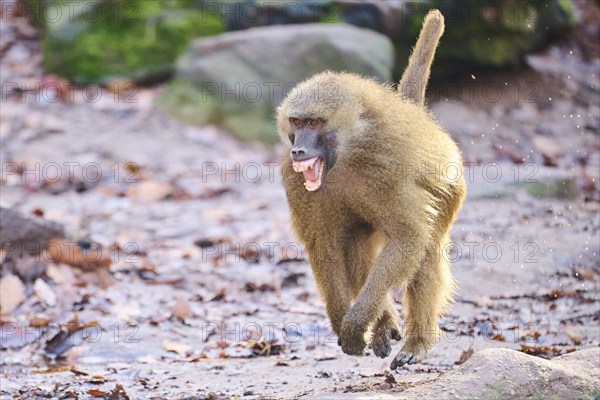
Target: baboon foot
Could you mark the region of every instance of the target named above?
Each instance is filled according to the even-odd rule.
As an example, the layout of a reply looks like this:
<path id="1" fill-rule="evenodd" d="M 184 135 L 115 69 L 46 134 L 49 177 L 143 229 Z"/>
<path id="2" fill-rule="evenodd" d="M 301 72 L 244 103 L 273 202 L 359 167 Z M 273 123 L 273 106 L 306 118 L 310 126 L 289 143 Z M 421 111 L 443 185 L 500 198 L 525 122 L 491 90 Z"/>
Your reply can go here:
<path id="1" fill-rule="evenodd" d="M 421 345 L 413 346 L 405 345 L 400 351 L 394 358 L 390 366 L 390 369 L 394 370 L 407 364 L 414 364 L 419 362 L 423 359 L 427 352 L 425 346 Z"/>
<path id="2" fill-rule="evenodd" d="M 397 323 L 387 322 L 380 320 L 375 327 L 371 342 L 371 346 L 375 355 L 381 358 L 385 358 L 390 355 L 392 350 L 390 341 L 393 339 L 396 340 L 401 340 L 400 328 Z"/>

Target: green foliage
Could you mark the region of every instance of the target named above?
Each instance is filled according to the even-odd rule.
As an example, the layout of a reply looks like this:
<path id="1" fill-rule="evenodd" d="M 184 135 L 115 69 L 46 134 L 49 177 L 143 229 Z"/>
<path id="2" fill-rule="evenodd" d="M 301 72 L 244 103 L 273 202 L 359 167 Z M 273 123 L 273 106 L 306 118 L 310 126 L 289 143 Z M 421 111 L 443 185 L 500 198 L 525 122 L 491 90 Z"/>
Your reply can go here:
<path id="1" fill-rule="evenodd" d="M 341 13 L 338 5 L 333 5 L 332 6 L 328 8 L 325 14 L 320 16 L 319 20 L 316 22 L 323 23 L 338 23 L 343 22 L 341 18 Z"/>
<path id="2" fill-rule="evenodd" d="M 191 8 L 192 0 L 178 0 L 174 2 L 166 2 L 155 0 L 129 0 L 125 2 L 114 0 L 105 0 L 97 2 L 100 12 L 82 14 L 71 20 L 47 24 L 43 40 L 43 50 L 46 69 L 78 83 L 101 82 L 111 77 L 120 76 L 134 78 L 138 75 L 151 73 L 158 74 L 167 72 L 176 58 L 185 50 L 189 42 L 193 38 L 218 34 L 225 30 L 223 21 L 216 15 L 203 15 L 201 11 Z"/>
<path id="3" fill-rule="evenodd" d="M 483 2 L 460 0 L 430 0 L 421 7 L 417 8 L 419 12 L 412 14 L 407 22 L 405 34 L 401 40 L 396 43 L 399 63 L 396 75 L 400 76 L 406 60 L 421 28 L 424 16 L 430 8 L 438 8 L 445 16 L 446 28 L 436 55 L 436 60 L 431 73 L 435 76 L 444 76 L 459 73 L 467 66 L 487 68 L 513 67 L 519 65 L 522 55 L 544 45 L 552 35 L 556 36 L 574 26 L 577 22 L 571 0 L 548 0 L 543 2 L 511 0 L 490 0 Z"/>

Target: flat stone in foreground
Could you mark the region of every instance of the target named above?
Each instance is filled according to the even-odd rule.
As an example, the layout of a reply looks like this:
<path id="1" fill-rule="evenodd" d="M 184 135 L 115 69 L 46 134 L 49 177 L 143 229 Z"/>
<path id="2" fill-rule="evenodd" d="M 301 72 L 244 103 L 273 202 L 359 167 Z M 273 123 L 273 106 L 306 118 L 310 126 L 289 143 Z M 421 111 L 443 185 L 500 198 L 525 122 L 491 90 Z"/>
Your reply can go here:
<path id="1" fill-rule="evenodd" d="M 489 399 L 596 399 L 600 394 L 600 348 L 588 348 L 548 360 L 508 349 L 486 349 L 476 353 L 465 364 L 423 384 L 412 385 L 406 390 L 402 391 L 402 379 L 397 382 L 398 393 L 375 393 L 371 392 L 316 395 L 308 398 L 321 400 L 350 399 L 354 400 L 421 399 Z"/>

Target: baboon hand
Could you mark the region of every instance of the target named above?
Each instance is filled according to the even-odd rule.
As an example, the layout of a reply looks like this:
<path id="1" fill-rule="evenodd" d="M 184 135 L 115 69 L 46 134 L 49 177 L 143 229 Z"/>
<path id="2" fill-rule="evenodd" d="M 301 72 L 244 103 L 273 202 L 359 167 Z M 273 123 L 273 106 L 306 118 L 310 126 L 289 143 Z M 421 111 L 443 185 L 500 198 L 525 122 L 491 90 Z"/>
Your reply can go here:
<path id="1" fill-rule="evenodd" d="M 365 334 L 365 327 L 347 315 L 343 320 L 338 342 L 342 348 L 342 350 L 345 354 L 352 355 L 363 355 L 366 347 L 366 342 L 364 338 Z"/>

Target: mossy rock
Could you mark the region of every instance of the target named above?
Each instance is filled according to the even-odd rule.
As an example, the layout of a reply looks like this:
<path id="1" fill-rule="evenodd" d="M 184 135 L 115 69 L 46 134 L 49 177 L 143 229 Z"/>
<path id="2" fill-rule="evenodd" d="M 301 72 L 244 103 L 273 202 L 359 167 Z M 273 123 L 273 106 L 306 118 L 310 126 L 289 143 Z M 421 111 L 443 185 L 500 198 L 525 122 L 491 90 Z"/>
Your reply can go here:
<path id="1" fill-rule="evenodd" d="M 176 79 L 169 83 L 158 100 L 158 106 L 166 110 L 175 117 L 187 123 L 198 125 L 214 124 L 221 127 L 225 130 L 232 133 L 237 137 L 246 141 L 259 141 L 267 143 L 274 143 L 279 140 L 275 131 L 273 107 L 269 104 L 262 101 L 258 102 L 249 102 L 240 97 L 240 101 L 228 101 L 219 94 L 206 93 L 204 85 L 192 83 L 184 79 Z"/>
<path id="2" fill-rule="evenodd" d="M 47 18 L 43 23 L 43 37 L 42 42 L 45 66 L 47 71 L 65 77 L 71 81 L 79 84 L 104 83 L 116 78 L 125 78 L 144 83 L 162 80 L 171 74 L 174 61 L 186 48 L 190 40 L 199 37 L 215 35 L 224 31 L 224 23 L 217 14 L 203 14 L 202 9 L 193 9 L 193 0 L 180 0 L 169 2 L 150 0 L 129 0 L 125 2 L 116 0 L 95 0 L 75 3 L 63 0 L 58 2 L 52 1 L 53 7 L 60 7 L 60 18 Z M 36 0 L 40 8 L 50 4 L 45 0 Z"/>

